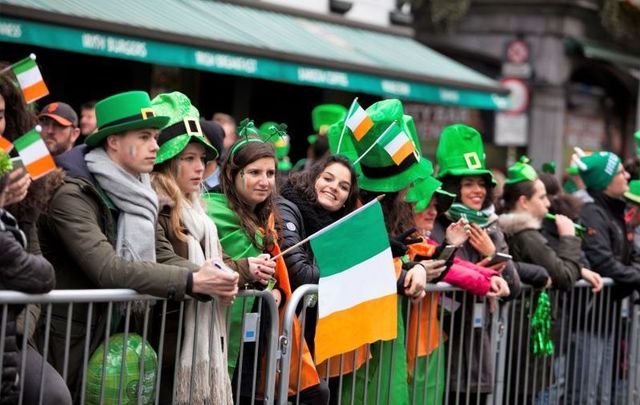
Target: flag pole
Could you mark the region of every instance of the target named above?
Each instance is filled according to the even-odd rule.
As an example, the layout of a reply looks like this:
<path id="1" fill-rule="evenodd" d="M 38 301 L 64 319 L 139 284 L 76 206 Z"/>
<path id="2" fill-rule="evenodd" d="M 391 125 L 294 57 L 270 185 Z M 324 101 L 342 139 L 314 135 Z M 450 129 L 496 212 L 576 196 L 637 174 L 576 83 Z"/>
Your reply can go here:
<path id="1" fill-rule="evenodd" d="M 354 106 L 358 99 L 358 97 L 355 97 L 350 107 L 346 117 L 345 122 L 343 126 L 339 140 L 339 142 L 337 147 L 336 154 L 339 154 L 341 147 L 342 141 L 345 133 L 346 127 L 346 121 L 349 117 L 352 112 Z"/>
<path id="2" fill-rule="evenodd" d="M 10 65 L 0 70 L 0 75 L 5 73 L 11 70 L 15 65 L 24 60 L 23 58 L 22 60 L 21 60 Z M 33 53 L 32 53 L 27 57 L 35 61 L 36 59 L 36 55 Z"/>
<path id="3" fill-rule="evenodd" d="M 395 123 L 396 122 L 392 122 L 389 126 L 372 144 L 367 150 L 352 163 L 353 166 L 360 162 L 361 159 L 365 157 L 382 138 L 391 128 Z"/>
<path id="4" fill-rule="evenodd" d="M 340 222 L 346 218 L 343 217 L 342 219 L 335 222 L 317 231 L 313 234 L 300 241 L 286 249 L 275 256 L 269 259 L 274 261 L 281 257 L 285 254 L 308 242 L 312 239 L 316 237 L 320 234 L 327 230 L 327 229 L 336 225 Z M 373 200 L 361 207 L 357 210 L 352 213 L 348 216 L 351 216 L 357 211 L 372 203 L 377 200 L 378 202 L 382 200 L 385 196 L 385 194 L 380 194 Z"/>

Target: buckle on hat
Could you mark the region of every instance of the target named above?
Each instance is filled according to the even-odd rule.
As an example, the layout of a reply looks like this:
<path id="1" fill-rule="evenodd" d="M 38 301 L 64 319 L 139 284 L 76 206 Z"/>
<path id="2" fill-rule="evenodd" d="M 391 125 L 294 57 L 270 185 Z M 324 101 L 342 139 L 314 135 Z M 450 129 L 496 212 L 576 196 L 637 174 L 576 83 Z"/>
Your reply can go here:
<path id="1" fill-rule="evenodd" d="M 186 134 L 191 135 L 196 135 L 203 136 L 203 134 L 199 120 L 192 117 L 185 117 L 183 120 L 186 132 Z"/>
<path id="2" fill-rule="evenodd" d="M 140 112 L 142 116 L 143 119 L 145 120 L 149 118 L 153 118 L 157 116 L 156 115 L 155 111 L 151 108 L 141 108 Z"/>
<path id="3" fill-rule="evenodd" d="M 463 156 L 467 165 L 468 170 L 469 169 L 480 169 L 482 168 L 482 164 L 478 156 L 477 152 L 468 152 L 470 153 L 465 153 Z"/>

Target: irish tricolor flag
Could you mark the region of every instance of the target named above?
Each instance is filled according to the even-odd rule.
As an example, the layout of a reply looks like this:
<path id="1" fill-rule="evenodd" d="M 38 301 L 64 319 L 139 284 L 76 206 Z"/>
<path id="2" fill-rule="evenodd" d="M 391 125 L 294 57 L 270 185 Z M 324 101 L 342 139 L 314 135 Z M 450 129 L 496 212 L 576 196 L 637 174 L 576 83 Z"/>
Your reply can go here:
<path id="1" fill-rule="evenodd" d="M 317 365 L 330 357 L 351 351 L 365 344 L 381 340 L 390 340 L 395 338 L 397 333 L 397 303 L 396 280 L 393 260 L 380 204 L 376 199 L 319 232 L 310 241 L 320 272 L 318 309 L 319 315 L 315 340 L 315 358 Z"/>
<path id="2" fill-rule="evenodd" d="M 39 99 L 49 94 L 49 91 L 43 79 L 39 69 L 35 61 L 35 55 L 31 54 L 30 56 L 12 65 L 12 68 L 22 90 L 26 103 L 30 103 Z"/>
<path id="3" fill-rule="evenodd" d="M 355 138 L 360 141 L 373 126 L 374 124 L 371 118 L 363 108 L 359 104 L 356 98 L 353 102 L 350 108 L 346 119 L 346 123 L 347 127 L 351 130 Z"/>
<path id="4" fill-rule="evenodd" d="M 394 122 L 393 122 L 381 136 L 378 141 L 379 143 L 392 158 L 396 165 L 400 165 L 408 156 L 416 152 L 416 148 L 410 137 Z"/>
<path id="5" fill-rule="evenodd" d="M 40 178 L 56 168 L 56 165 L 45 144 L 40 135 L 41 128 L 37 125 L 36 128 L 27 133 L 14 141 L 14 145 L 27 171 L 34 180 Z"/>

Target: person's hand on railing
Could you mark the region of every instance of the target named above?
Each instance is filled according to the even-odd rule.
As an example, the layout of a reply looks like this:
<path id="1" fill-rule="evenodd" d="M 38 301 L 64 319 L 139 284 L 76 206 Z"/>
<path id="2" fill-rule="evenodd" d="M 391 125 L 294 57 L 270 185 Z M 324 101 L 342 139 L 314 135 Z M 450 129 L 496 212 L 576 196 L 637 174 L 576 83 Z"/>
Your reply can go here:
<path id="1" fill-rule="evenodd" d="M 593 287 L 591 292 L 597 293 L 601 291 L 603 287 L 603 281 L 601 276 L 597 273 L 593 271 L 586 268 L 581 268 L 581 277 L 591 284 Z"/>
<path id="2" fill-rule="evenodd" d="M 193 273 L 193 282 L 192 291 L 195 293 L 215 296 L 219 297 L 223 304 L 228 304 L 232 303 L 238 291 L 237 285 L 239 274 L 235 272 L 225 270 L 221 268 L 214 267 L 210 261 L 206 261 L 197 272 Z"/>
<path id="3" fill-rule="evenodd" d="M 549 289 L 553 287 L 553 282 L 551 277 L 548 277 L 547 282 L 545 285 L 544 289 Z"/>
<path id="4" fill-rule="evenodd" d="M 281 290 L 276 289 L 271 290 L 271 291 L 275 301 L 276 307 L 280 308 L 280 303 L 282 299 L 282 295 L 280 291 Z"/>
<path id="5" fill-rule="evenodd" d="M 412 268 L 408 270 L 404 280 L 404 289 L 405 295 L 411 299 L 414 303 L 420 300 L 426 295 L 425 288 L 426 287 L 428 270 L 422 263 L 416 263 Z"/>
<path id="6" fill-rule="evenodd" d="M 500 276 L 497 275 L 490 278 L 490 289 L 486 296 L 490 297 L 494 297 L 496 298 L 509 296 L 510 290 L 506 281 Z"/>
<path id="7" fill-rule="evenodd" d="M 264 285 L 267 285 L 269 281 L 273 276 L 275 272 L 276 261 L 270 260 L 270 254 L 262 254 L 256 257 L 252 257 L 248 258 L 249 270 L 251 274 L 256 278 L 254 279 Z"/>
<path id="8" fill-rule="evenodd" d="M 469 227 L 469 241 L 474 249 L 481 254 L 486 257 L 492 257 L 496 252 L 496 248 L 487 231 L 481 228 L 476 224 L 471 223 Z"/>
<path id="9" fill-rule="evenodd" d="M 428 283 L 435 279 L 439 277 L 446 269 L 446 260 L 423 260 L 418 263 L 423 266 L 426 271 L 426 279 Z"/>

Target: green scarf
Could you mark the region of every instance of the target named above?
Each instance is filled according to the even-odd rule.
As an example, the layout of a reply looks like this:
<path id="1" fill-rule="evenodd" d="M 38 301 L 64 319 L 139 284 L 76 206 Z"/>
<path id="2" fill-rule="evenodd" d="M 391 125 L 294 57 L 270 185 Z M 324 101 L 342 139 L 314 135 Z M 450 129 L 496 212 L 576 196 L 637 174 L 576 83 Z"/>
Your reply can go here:
<path id="1" fill-rule="evenodd" d="M 214 222 L 217 228 L 219 239 L 224 252 L 234 260 L 257 256 L 263 252 L 257 248 L 241 226 L 238 215 L 231 209 L 225 195 L 220 193 L 204 193 L 203 198 L 207 205 L 207 214 Z M 251 311 L 255 298 L 249 296 L 244 300 L 236 300 L 230 309 L 230 325 L 228 329 L 228 360 L 229 372 L 232 377 L 236 366 L 240 349 L 243 317 L 245 313 Z"/>
<path id="2" fill-rule="evenodd" d="M 456 222 L 462 218 L 462 217 L 466 217 L 469 223 L 473 223 L 481 227 L 481 228 L 485 228 L 492 224 L 496 219 L 495 215 L 484 213 L 486 212 L 478 211 L 469 208 L 465 205 L 460 203 L 453 203 L 449 209 L 446 213 L 447 218 L 449 218 L 452 222 Z"/>

